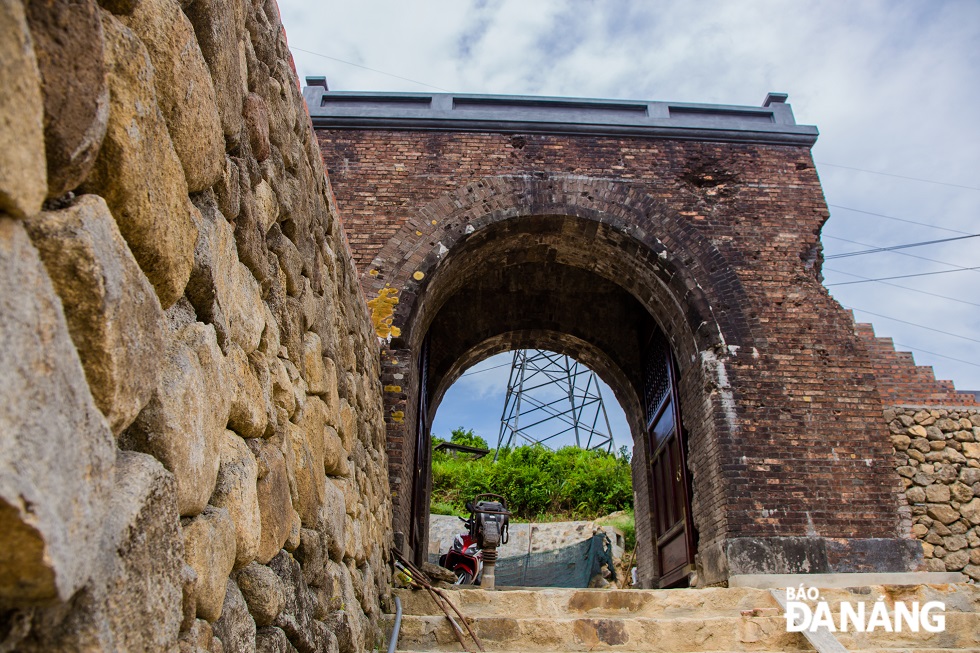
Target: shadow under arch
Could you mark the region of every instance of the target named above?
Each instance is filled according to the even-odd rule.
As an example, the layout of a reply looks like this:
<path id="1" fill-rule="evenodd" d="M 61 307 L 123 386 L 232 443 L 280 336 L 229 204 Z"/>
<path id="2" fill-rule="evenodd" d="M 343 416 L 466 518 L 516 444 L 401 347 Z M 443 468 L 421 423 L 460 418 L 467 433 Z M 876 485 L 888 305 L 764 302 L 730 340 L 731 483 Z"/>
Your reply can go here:
<path id="1" fill-rule="evenodd" d="M 720 541 L 726 535 L 726 514 L 699 503 L 700 487 L 716 489 L 724 482 L 720 463 L 718 428 L 736 423 L 724 374 L 716 373 L 732 346 L 751 346 L 751 319 L 740 308 L 751 304 L 725 254 L 689 220 L 670 211 L 663 204 L 625 184 L 568 176 L 486 178 L 442 197 L 419 210 L 385 246 L 363 278 L 369 298 L 391 300 L 391 340 L 382 359 L 386 386 L 401 390 L 386 396 L 390 444 L 401 445 L 400 457 L 392 456 L 392 486 L 400 489 L 396 510 L 396 530 L 404 532 L 420 519 L 429 472 L 425 441 L 433 410 L 467 356 L 482 357 L 488 350 L 536 347 L 569 352 L 580 342 L 589 346 L 580 349 L 614 381 L 618 398 L 637 417 L 643 392 L 642 349 L 650 333 L 658 328 L 669 338 L 679 373 L 678 393 L 692 454 L 688 460 L 694 486 L 693 509 L 695 525 L 705 543 Z M 651 454 L 647 446 L 634 449 L 634 484 L 638 497 L 650 493 L 644 468 Z M 638 543 L 651 548 L 651 527 L 639 523 L 649 516 L 649 496 L 645 507 L 638 501 Z M 423 533 L 408 543 L 417 555 L 426 547 Z M 640 572 L 650 584 L 656 582 L 657 569 L 649 566 Z M 630 419 L 635 441 L 643 428 L 642 417 Z M 406 494 L 415 495 L 411 509 Z"/>

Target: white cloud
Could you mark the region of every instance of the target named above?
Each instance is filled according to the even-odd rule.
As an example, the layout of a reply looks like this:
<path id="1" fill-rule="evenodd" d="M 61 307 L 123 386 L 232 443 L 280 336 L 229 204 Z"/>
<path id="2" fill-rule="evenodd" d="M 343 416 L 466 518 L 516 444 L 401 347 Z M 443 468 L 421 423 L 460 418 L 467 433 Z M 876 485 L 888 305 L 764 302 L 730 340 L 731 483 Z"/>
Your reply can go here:
<path id="1" fill-rule="evenodd" d="M 980 188 L 980 122 L 975 119 L 980 102 L 980 2 L 806 2 L 764 1 L 677 3 L 500 0 L 495 2 L 434 1 L 341 3 L 282 0 L 281 9 L 290 44 L 457 92 L 605 97 L 758 105 L 768 91 L 789 91 L 798 122 L 818 125 L 822 134 L 813 151 L 832 213 L 825 234 L 880 246 L 943 238 L 949 233 L 838 209 L 848 207 L 980 233 L 980 191 L 931 184 L 818 165 L 830 163 Z M 841 303 L 980 340 L 978 307 L 871 283 L 830 287 Z M 960 389 L 980 388 L 980 344 L 857 312 L 859 320 L 874 320 L 876 331 L 906 345 L 969 361 L 972 365 L 916 352 L 917 363 L 934 365 L 938 377 L 954 379 Z M 326 74 L 334 90 L 432 91 L 424 86 L 294 51 L 300 75 Z M 831 261 L 827 267 L 874 278 L 949 268 L 894 253 Z M 979 272 L 958 272 L 894 282 L 980 305 Z M 907 252 L 972 267 L 980 242 L 969 240 Z M 824 241 L 827 255 L 863 248 L 828 238 Z M 827 283 L 855 279 L 828 270 Z"/>

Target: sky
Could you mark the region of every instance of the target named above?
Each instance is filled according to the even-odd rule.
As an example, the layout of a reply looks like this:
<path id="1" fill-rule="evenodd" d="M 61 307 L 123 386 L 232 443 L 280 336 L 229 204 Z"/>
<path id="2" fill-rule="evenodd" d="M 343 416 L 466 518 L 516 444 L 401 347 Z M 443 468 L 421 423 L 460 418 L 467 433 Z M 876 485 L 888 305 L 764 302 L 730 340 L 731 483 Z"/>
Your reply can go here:
<path id="1" fill-rule="evenodd" d="M 759 106 L 769 91 L 788 93 L 798 124 L 816 124 L 821 134 L 812 151 L 832 215 L 823 230 L 825 284 L 841 305 L 854 310 L 858 322 L 872 322 L 878 335 L 893 338 L 899 350 L 912 351 L 918 364 L 933 366 L 937 378 L 953 380 L 959 390 L 980 390 L 980 270 L 960 270 L 980 265 L 980 237 L 882 253 L 830 259 L 849 252 L 980 234 L 980 1 L 732 1 L 672 2 L 603 0 L 389 1 L 280 0 L 280 10 L 300 77 L 326 75 L 331 90 L 479 93 L 675 101 Z M 505 366 L 460 378 L 436 414 L 435 434 L 463 424 L 496 441 L 509 369 Z M 508 362 L 505 355 L 479 363 L 473 372 Z M 924 276 L 872 282 L 866 280 L 928 273 Z"/>

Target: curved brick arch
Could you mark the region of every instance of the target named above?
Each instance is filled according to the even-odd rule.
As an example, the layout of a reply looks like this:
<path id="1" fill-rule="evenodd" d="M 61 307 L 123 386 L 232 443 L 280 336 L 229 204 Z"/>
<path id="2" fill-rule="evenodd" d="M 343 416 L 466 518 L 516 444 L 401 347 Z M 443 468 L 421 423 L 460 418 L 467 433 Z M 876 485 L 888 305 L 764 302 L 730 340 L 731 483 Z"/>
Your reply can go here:
<path id="1" fill-rule="evenodd" d="M 598 228 L 607 230 L 611 250 L 632 256 L 637 265 L 653 266 L 663 286 L 661 304 L 670 296 L 682 309 L 687 325 L 698 343 L 688 343 L 687 352 L 727 345 L 740 346 L 749 334 L 750 319 L 739 308 L 751 305 L 739 279 L 721 251 L 689 221 L 657 200 L 626 183 L 567 175 L 525 175 L 484 178 L 442 196 L 414 212 L 381 250 L 361 278 L 370 301 L 389 292 L 398 299 L 389 318 L 395 335 L 417 347 L 431 320 L 426 320 L 424 298 L 431 280 L 457 247 L 490 226 L 516 218 L 530 216 L 564 216 L 582 219 L 587 226 L 570 229 L 567 235 L 588 238 Z M 643 302 L 650 302 L 629 272 L 619 275 L 620 283 Z M 677 348 L 683 345 L 676 340 L 684 330 L 665 328 Z M 725 297 L 711 297 L 704 289 L 725 288 Z"/>
<path id="2" fill-rule="evenodd" d="M 751 305 L 734 270 L 720 250 L 687 219 L 627 184 L 580 177 L 555 175 L 487 178 L 448 194 L 418 210 L 381 251 L 362 278 L 376 309 L 386 300 L 390 314 L 380 328 L 392 337 L 384 363 L 386 387 L 399 389 L 387 396 L 389 413 L 396 416 L 388 431 L 402 448 L 413 440 L 419 394 L 416 358 L 426 333 L 431 336 L 427 393 L 432 410 L 461 364 L 477 351 L 481 357 L 504 349 L 540 347 L 573 354 L 611 381 L 619 400 L 627 409 L 635 446 L 639 522 L 650 514 L 648 492 L 643 491 L 647 453 L 640 407 L 643 337 L 659 326 L 673 342 L 681 373 L 681 403 L 691 443 L 696 525 L 705 542 L 719 541 L 727 529 L 717 482 L 722 476 L 719 439 L 735 420 L 722 366 L 730 345 L 750 344 L 748 318 L 740 308 Z M 606 308 L 615 325 L 592 323 L 583 316 L 608 297 Z M 568 289 L 593 289 L 592 300 L 574 299 Z M 519 287 L 524 300 L 509 298 L 504 289 Z M 649 578 L 657 575 L 651 567 L 641 570 Z M 456 339 L 441 332 L 464 334 Z M 414 477 L 428 472 L 416 467 Z"/>

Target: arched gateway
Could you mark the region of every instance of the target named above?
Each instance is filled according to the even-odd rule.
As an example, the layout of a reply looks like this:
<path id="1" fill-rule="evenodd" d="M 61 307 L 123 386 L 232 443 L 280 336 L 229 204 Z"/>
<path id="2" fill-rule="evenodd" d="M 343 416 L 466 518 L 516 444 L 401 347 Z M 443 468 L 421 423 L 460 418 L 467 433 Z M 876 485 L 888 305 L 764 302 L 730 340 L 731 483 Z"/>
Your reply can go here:
<path id="1" fill-rule="evenodd" d="M 518 348 L 546 348 L 573 356 L 593 368 L 612 388 L 628 415 L 634 443 L 633 470 L 641 578 L 646 587 L 718 583 L 738 574 L 849 571 L 904 571 L 913 568 L 921 547 L 909 539 L 874 374 L 851 319 L 822 287 L 820 230 L 828 214 L 810 154 L 816 128 L 796 125 L 784 96 L 770 95 L 762 108 L 634 102 L 473 96 L 337 93 L 312 85 L 304 91 L 379 337 L 385 340 L 382 354 L 391 483 L 401 547 L 420 559 L 426 553 L 429 470 L 428 426 L 444 393 L 466 368 L 495 353 Z"/>

